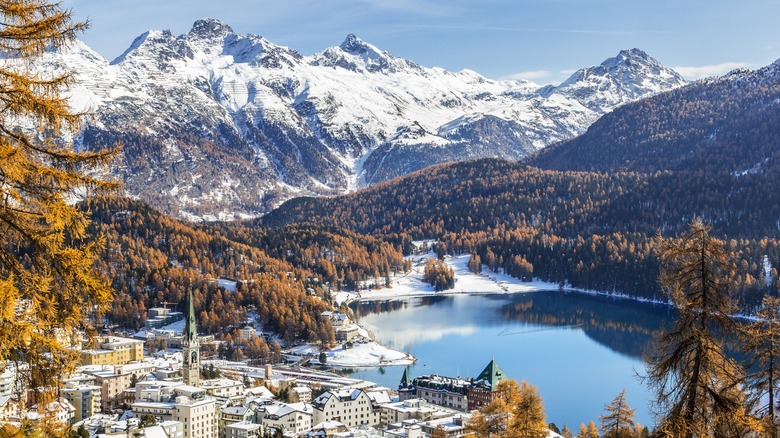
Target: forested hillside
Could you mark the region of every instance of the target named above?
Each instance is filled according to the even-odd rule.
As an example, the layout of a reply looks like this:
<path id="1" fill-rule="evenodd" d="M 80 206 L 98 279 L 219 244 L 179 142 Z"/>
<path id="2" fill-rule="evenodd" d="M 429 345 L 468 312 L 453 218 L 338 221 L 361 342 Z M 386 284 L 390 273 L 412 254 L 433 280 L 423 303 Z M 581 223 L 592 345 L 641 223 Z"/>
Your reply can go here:
<path id="1" fill-rule="evenodd" d="M 679 186 L 670 172 L 647 174 L 633 172 L 605 173 L 551 171 L 500 160 L 485 159 L 471 162 L 439 166 L 347 196 L 328 199 L 305 198 L 293 200 L 253 224 L 257 227 L 277 227 L 295 223 L 344 228 L 356 232 L 383 236 L 400 243 L 413 239 L 432 238 L 440 240 L 439 252 L 470 253 L 490 269 L 502 269 L 519 278 L 537 278 L 583 288 L 661 299 L 658 277 L 657 249 L 662 242 L 678 235 L 694 215 L 709 217 L 702 205 L 725 211 L 746 226 L 738 227 L 727 221 L 713 221 L 716 233 L 726 238 L 728 248 L 739 261 L 739 272 L 733 273 L 733 283 L 742 291 L 743 305 L 751 307 L 775 275 L 780 257 L 780 241 L 770 222 L 757 226 L 754 217 L 771 217 L 776 207 L 767 202 L 761 187 L 748 184 L 755 179 L 745 178 L 743 196 L 735 199 L 715 195 L 718 191 L 708 187 Z M 655 191 L 666 183 L 669 189 Z"/>
<path id="2" fill-rule="evenodd" d="M 295 198 L 262 218 L 240 223 L 216 223 L 194 227 L 165 217 L 138 202 L 124 201 L 94 201 L 95 230 L 106 234 L 108 242 L 104 267 L 119 294 L 109 317 L 123 326 L 140 326 L 140 310 L 165 302 L 179 302 L 191 278 L 196 286 L 196 300 L 204 329 L 224 332 L 240 323 L 249 309 L 255 309 L 267 329 L 280 332 L 286 339 L 328 339 L 333 330 L 316 318 L 329 304 L 329 289 L 379 287 L 390 284 L 390 275 L 409 269 L 401 254 L 409 252 L 413 239 L 437 239 L 437 253 L 472 254 L 472 269 L 502 270 L 521 279 L 536 278 L 582 288 L 660 299 L 658 248 L 684 231 L 694 216 L 712 225 L 714 235 L 724 239 L 739 268 L 729 278 L 740 293 L 743 309 L 751 310 L 777 277 L 780 260 L 780 193 L 774 189 L 780 175 L 780 66 L 774 65 L 755 72 L 741 71 L 722 78 L 706 80 L 620 108 L 598 120 L 583 136 L 548 149 L 526 164 L 494 159 L 439 165 L 338 198 Z M 235 294 L 217 288 L 213 281 L 221 276 L 240 280 Z"/>
<path id="3" fill-rule="evenodd" d="M 572 140 L 560 143 L 544 150 L 530 160 L 531 164 L 546 169 L 596 171 L 602 172 L 635 171 L 649 173 L 666 170 L 705 173 L 713 176 L 770 173 L 777 175 L 780 164 L 780 61 L 757 71 L 738 71 L 723 77 L 704 80 L 624 106 L 600 119 L 589 128 L 586 133 Z"/>
<path id="4" fill-rule="evenodd" d="M 227 333 L 242 324 L 250 310 L 254 310 L 266 331 L 278 333 L 284 340 L 333 341 L 333 332 L 329 320 L 320 318 L 321 312 L 331 308 L 323 281 L 354 288 L 357 281 L 387 275 L 385 268 L 400 271 L 404 268 L 401 254 L 391 245 L 373 238 L 347 234 L 337 235 L 315 230 L 273 232 L 242 236 L 237 228 L 224 236 L 218 227 L 201 228 L 169 218 L 143 203 L 126 199 L 100 199 L 83 206 L 93 214 L 92 235 L 104 235 L 106 243 L 99 267 L 115 289 L 116 297 L 107 316 L 112 323 L 124 328 L 136 329 L 143 325 L 146 309 L 168 302 L 183 311 L 186 291 L 192 284 L 199 327 L 207 333 Z M 235 292 L 217 286 L 217 279 L 222 277 L 238 280 Z M 314 253 L 331 254 L 329 258 L 315 258 Z M 273 255 L 263 249 L 273 249 Z"/>

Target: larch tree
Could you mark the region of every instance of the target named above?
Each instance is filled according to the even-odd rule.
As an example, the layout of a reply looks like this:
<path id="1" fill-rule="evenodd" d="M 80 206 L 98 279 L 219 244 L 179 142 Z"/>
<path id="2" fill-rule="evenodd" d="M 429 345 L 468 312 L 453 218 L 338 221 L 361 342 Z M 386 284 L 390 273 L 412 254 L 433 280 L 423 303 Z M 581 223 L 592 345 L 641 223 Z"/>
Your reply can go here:
<path id="1" fill-rule="evenodd" d="M 590 438 L 599 438 L 599 435 L 597 427 L 594 421 L 590 420 L 587 426 L 587 437 Z"/>
<path id="2" fill-rule="evenodd" d="M 511 413 L 512 413 L 510 430 L 512 431 L 511 436 L 519 438 L 542 438 L 546 437 L 548 433 L 548 429 L 543 401 L 536 387 L 524 381 L 518 385 L 516 400 L 512 400 Z"/>
<path id="3" fill-rule="evenodd" d="M 539 436 L 543 437 L 547 435 L 547 426 L 545 420 L 543 403 L 534 386 L 524 382 L 518 383 L 513 379 L 504 379 L 497 383 L 496 391 L 500 396 L 473 414 L 466 429 L 480 437 L 534 437 Z M 540 429 L 544 431 L 542 435 L 534 434 Z"/>
<path id="4" fill-rule="evenodd" d="M 72 22 L 70 11 L 62 9 L 59 3 L 40 0 L 0 1 L 0 168 L 0 313 L 0 362 L 26 365 L 17 367 L 17 385 L 20 395 L 25 388 L 38 392 L 39 408 L 53 397 L 64 373 L 73 367 L 75 355 L 68 347 L 68 343 L 79 336 L 76 330 L 87 329 L 87 318 L 107 306 L 112 294 L 109 286 L 95 271 L 93 266 L 101 241 L 88 236 L 89 216 L 73 203 L 79 195 L 111 192 L 117 185 L 89 175 L 90 171 L 107 164 L 116 154 L 116 149 L 95 152 L 74 150 L 71 143 L 62 140 L 64 133 L 75 132 L 79 125 L 80 115 L 74 114 L 63 96 L 74 77 L 68 73 L 49 73 L 36 69 L 36 61 L 49 49 L 62 47 L 72 41 L 85 24 Z"/>
<path id="5" fill-rule="evenodd" d="M 474 413 L 466 425 L 466 430 L 470 433 L 472 433 L 479 437 L 503 437 L 506 435 L 508 426 L 508 409 L 506 401 L 502 398 L 498 398 Z"/>
<path id="6" fill-rule="evenodd" d="M 748 375 L 748 385 L 751 390 L 751 398 L 756 407 L 754 411 L 757 415 L 764 437 L 778 438 L 777 400 L 778 386 L 780 382 L 780 298 L 771 296 L 765 296 L 759 309 L 756 314 L 757 320 L 746 328 L 744 332 L 744 353 L 750 355 L 753 363 L 749 369 L 754 371 Z"/>
<path id="7" fill-rule="evenodd" d="M 626 400 L 626 392 L 624 388 L 613 401 L 605 406 L 606 414 L 600 417 L 602 437 L 607 438 L 631 438 L 635 435 L 634 424 L 634 410 L 629 407 Z"/>
<path id="8" fill-rule="evenodd" d="M 679 313 L 674 325 L 655 340 L 654 351 L 648 361 L 646 381 L 657 394 L 656 407 L 662 419 L 657 428 L 659 436 L 683 438 L 718 436 L 738 436 L 748 422 L 744 408 L 744 394 L 741 389 L 742 375 L 740 367 L 725 353 L 722 337 L 736 332 L 736 325 L 731 315 L 736 310 L 727 279 L 735 269 L 724 248 L 723 242 L 709 235 L 709 228 L 696 218 L 681 238 L 666 244 L 660 256 L 661 268 L 660 283 Z"/>

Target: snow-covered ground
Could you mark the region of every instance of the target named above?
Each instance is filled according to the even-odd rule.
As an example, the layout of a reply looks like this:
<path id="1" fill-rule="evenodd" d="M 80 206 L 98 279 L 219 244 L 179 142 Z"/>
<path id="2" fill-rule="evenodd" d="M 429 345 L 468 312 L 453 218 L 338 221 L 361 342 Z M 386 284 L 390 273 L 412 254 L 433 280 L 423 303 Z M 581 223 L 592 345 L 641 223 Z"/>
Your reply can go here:
<path id="1" fill-rule="evenodd" d="M 437 293 L 435 288 L 422 280 L 425 264 L 428 258 L 436 258 L 436 254 L 432 252 L 411 256 L 412 270 L 408 273 L 391 277 L 391 287 L 362 290 L 358 292 L 338 292 L 334 299 L 340 304 L 356 300 L 390 299 L 400 297 L 466 293 L 520 293 L 544 290 L 559 289 L 558 284 L 536 280 L 528 283 L 505 274 L 489 272 L 483 265 L 483 274 L 474 274 L 468 270 L 469 255 L 447 256 L 444 261 L 455 273 L 455 288 Z M 327 352 L 327 365 L 345 367 L 363 367 L 385 365 L 405 365 L 411 363 L 414 359 L 404 353 L 388 349 L 375 342 L 371 341 L 366 343 L 355 343 L 353 347 L 346 350 L 340 347 Z M 361 333 L 368 338 L 368 333 L 361 328 Z M 305 354 L 302 350 L 296 354 Z M 566 289 L 571 290 L 567 285 Z"/>
<path id="2" fill-rule="evenodd" d="M 537 280 L 526 282 L 502 273 L 493 273 L 483 266 L 483 273 L 478 275 L 470 272 L 467 267 L 470 256 L 468 254 L 451 257 L 447 256 L 444 261 L 455 272 L 455 288 L 440 292 L 436 292 L 434 287 L 422 281 L 425 263 L 428 258 L 437 258 L 433 252 L 411 257 L 412 263 L 412 269 L 409 273 L 391 278 L 391 287 L 376 289 L 362 290 L 358 293 L 349 293 L 343 292 L 337 295 L 337 300 L 348 301 L 357 299 L 364 300 L 369 300 L 409 296 L 415 296 L 466 293 L 518 293 L 544 290 L 559 289 L 558 284 Z"/>
<path id="3" fill-rule="evenodd" d="M 327 356 L 325 365 L 339 368 L 356 367 L 366 367 L 389 366 L 408 365 L 413 363 L 415 359 L 409 354 L 390 349 L 370 339 L 368 332 L 361 327 L 358 332 L 361 336 L 352 342 L 349 349 L 342 345 L 325 352 Z M 290 354 L 301 356 L 312 356 L 311 363 L 319 364 L 319 351 L 316 346 L 307 344 L 290 350 Z"/>

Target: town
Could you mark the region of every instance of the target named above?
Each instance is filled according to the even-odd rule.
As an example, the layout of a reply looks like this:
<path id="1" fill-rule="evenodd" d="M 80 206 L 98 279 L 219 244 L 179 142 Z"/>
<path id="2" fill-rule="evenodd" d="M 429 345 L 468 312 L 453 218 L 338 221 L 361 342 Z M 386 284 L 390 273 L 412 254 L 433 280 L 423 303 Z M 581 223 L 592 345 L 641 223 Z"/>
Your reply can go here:
<path id="1" fill-rule="evenodd" d="M 199 336 L 190 292 L 187 315 L 162 308 L 149 309 L 146 327 L 137 337 L 98 336 L 96 348 L 79 350 L 81 364 L 43 409 L 38 404 L 41 390 L 18 387 L 16 372 L 21 365 L 9 365 L 0 376 L 0 422 L 55 421 L 71 426 L 80 436 L 112 437 L 129 436 L 198 438 L 305 437 L 457 437 L 474 436 L 466 428 L 471 412 L 487 405 L 497 396 L 497 383 L 507 377 L 494 359 L 475 377 L 451 377 L 435 375 L 412 377 L 405 371 L 397 389 L 382 387 L 373 382 L 343 377 L 335 373 L 304 368 L 296 364 L 285 366 L 257 366 L 217 359 L 201 359 L 201 346 L 214 340 L 211 336 Z M 183 319 L 184 328 L 180 334 L 159 328 Z M 165 348 L 148 355 L 147 343 L 158 342 L 165 339 Z M 327 311 L 323 316 L 345 322 L 347 315 Z M 357 331 L 353 324 L 339 340 L 350 341 Z"/>

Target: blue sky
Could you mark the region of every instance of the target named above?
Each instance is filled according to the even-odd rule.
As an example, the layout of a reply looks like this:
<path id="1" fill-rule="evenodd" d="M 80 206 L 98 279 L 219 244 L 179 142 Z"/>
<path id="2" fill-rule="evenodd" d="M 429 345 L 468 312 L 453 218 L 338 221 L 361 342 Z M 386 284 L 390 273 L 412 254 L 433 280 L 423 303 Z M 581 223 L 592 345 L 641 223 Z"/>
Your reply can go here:
<path id="1" fill-rule="evenodd" d="M 291 47 L 306 55 L 340 44 L 348 33 L 352 33 L 386 51 L 429 67 L 437 66 L 456 71 L 467 68 L 493 79 L 524 78 L 541 84 L 562 81 L 575 69 L 597 64 L 625 48 L 639 48 L 690 79 L 724 73 L 736 67 L 762 67 L 780 58 L 780 0 L 511 0 L 254 0 L 64 0 L 63 7 L 72 8 L 76 19 L 89 19 L 92 25 L 80 38 L 110 60 L 122 53 L 138 35 L 149 29 L 168 29 L 177 35 L 184 33 L 200 18 L 218 18 L 230 25 L 236 32 L 262 35 L 274 43 Z"/>

